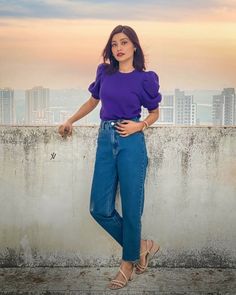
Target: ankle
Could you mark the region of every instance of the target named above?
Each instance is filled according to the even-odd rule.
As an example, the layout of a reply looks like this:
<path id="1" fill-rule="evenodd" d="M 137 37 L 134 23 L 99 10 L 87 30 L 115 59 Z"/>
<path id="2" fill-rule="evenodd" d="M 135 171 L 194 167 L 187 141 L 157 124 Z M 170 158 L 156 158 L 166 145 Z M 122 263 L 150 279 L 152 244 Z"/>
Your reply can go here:
<path id="1" fill-rule="evenodd" d="M 131 262 L 122 260 L 121 266 L 125 267 L 127 269 L 132 269 L 133 267 L 133 263 Z"/>
<path id="2" fill-rule="evenodd" d="M 141 242 L 141 248 L 146 248 L 147 240 L 142 239 Z"/>

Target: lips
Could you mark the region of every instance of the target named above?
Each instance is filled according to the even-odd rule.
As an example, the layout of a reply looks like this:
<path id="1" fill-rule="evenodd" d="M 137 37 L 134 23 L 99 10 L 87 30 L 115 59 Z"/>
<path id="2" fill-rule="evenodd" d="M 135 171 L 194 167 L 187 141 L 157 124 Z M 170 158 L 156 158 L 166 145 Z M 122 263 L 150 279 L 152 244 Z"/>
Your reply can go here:
<path id="1" fill-rule="evenodd" d="M 119 57 L 124 55 L 124 53 L 118 53 L 117 56 Z"/>

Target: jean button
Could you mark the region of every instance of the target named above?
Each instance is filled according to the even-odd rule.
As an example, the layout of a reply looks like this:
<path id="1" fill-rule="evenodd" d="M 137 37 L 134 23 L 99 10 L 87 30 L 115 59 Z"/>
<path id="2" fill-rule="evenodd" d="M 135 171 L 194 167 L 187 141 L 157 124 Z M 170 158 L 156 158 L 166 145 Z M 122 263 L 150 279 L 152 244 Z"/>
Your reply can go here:
<path id="1" fill-rule="evenodd" d="M 115 123 L 113 122 L 111 122 L 112 127 Z"/>

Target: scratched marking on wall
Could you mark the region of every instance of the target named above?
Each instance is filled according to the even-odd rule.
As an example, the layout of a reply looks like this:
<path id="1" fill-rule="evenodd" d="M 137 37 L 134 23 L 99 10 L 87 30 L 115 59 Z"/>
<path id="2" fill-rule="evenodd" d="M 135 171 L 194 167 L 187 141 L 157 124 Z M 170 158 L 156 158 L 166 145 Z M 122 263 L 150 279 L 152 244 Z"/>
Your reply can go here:
<path id="1" fill-rule="evenodd" d="M 51 160 L 55 159 L 56 155 L 57 154 L 53 152 L 51 155 L 51 159 L 49 160 Z"/>

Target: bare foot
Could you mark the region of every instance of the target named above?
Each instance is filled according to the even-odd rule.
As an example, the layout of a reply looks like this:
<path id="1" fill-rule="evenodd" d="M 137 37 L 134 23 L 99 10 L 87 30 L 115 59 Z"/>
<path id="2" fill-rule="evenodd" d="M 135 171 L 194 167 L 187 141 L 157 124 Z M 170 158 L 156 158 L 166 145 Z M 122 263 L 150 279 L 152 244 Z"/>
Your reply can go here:
<path id="1" fill-rule="evenodd" d="M 125 261 L 122 260 L 122 262 L 120 266 L 121 269 L 124 273 L 128 280 L 129 280 L 133 271 L 133 263 Z M 117 289 L 125 286 L 126 284 L 126 280 L 122 273 L 119 271 L 115 277 L 114 280 L 117 280 L 122 282 L 124 286 L 121 286 L 118 282 L 116 285 L 116 283 L 111 281 L 111 283 L 107 286 L 111 289 Z"/>

